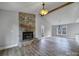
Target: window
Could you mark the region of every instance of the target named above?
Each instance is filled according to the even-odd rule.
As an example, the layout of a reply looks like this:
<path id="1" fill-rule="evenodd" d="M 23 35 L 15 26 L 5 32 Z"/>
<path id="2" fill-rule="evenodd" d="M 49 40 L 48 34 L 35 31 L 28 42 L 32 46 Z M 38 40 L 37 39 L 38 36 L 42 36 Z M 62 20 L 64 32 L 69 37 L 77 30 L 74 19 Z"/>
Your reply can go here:
<path id="1" fill-rule="evenodd" d="M 67 29 L 66 25 L 58 25 L 57 28 L 57 35 L 62 35 L 66 34 L 66 27 Z"/>

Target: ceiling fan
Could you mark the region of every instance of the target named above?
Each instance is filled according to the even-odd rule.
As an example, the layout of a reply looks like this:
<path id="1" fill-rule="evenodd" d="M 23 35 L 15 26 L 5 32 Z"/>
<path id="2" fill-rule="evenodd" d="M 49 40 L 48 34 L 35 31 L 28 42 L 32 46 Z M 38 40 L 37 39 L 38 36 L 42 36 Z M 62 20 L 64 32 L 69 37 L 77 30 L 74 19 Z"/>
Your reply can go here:
<path id="1" fill-rule="evenodd" d="M 75 2 L 68 2 L 60 6 L 49 11 L 46 9 L 45 8 L 45 3 L 43 1 L 42 5 L 43 7 L 40 11 L 40 15 L 43 16 L 44 16 L 50 13 L 62 8 Z"/>

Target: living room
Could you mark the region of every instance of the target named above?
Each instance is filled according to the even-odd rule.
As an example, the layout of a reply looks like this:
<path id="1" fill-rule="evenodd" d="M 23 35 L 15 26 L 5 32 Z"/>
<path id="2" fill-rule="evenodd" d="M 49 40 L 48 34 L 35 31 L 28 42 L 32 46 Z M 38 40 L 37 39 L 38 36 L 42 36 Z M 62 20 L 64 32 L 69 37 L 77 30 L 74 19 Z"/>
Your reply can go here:
<path id="1" fill-rule="evenodd" d="M 79 54 L 79 11 L 78 13 L 79 7 L 79 2 L 0 2 L 0 28 L 1 26 L 0 31 L 0 55 L 5 56 L 64 56 L 62 55 L 67 56 L 78 56 Z M 47 13 L 48 14 L 43 15 L 40 11 L 45 8 Z"/>

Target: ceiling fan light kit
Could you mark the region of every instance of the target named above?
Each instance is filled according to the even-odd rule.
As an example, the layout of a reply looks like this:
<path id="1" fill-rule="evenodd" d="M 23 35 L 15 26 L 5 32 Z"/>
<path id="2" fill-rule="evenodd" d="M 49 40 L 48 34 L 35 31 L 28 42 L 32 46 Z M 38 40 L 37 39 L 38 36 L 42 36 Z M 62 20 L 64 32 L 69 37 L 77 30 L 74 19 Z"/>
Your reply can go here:
<path id="1" fill-rule="evenodd" d="M 42 5 L 43 7 L 40 11 L 40 15 L 43 16 L 47 14 L 48 14 L 48 10 L 44 8 L 45 4 L 44 2 Z"/>

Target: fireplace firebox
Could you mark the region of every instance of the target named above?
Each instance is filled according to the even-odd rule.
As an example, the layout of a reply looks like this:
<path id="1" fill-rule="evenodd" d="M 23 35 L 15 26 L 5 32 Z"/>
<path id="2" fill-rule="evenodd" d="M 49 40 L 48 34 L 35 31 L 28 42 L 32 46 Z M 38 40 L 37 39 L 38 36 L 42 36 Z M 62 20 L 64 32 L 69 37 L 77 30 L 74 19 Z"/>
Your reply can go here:
<path id="1" fill-rule="evenodd" d="M 29 40 L 33 39 L 33 32 L 23 32 L 23 40 Z"/>

